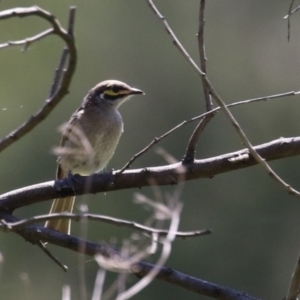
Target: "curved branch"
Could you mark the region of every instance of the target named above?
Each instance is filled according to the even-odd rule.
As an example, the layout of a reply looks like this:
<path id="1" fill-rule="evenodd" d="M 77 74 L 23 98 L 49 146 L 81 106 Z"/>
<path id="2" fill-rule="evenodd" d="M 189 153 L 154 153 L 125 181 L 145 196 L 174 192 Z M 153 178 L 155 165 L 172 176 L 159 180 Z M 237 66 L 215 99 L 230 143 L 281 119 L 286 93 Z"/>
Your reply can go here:
<path id="1" fill-rule="evenodd" d="M 13 231 L 17 229 L 22 228 L 26 226 L 40 222 L 44 222 L 48 220 L 59 219 L 70 219 L 79 222 L 85 219 L 93 220 L 102 222 L 114 225 L 119 226 L 130 228 L 134 230 L 149 234 L 156 234 L 160 236 L 166 236 L 169 232 L 169 230 L 155 228 L 143 225 L 136 222 L 130 221 L 102 215 L 86 213 L 82 214 L 66 213 L 54 213 L 56 214 L 51 214 L 35 216 L 28 219 L 24 219 L 14 223 L 0 223 L 0 229 L 1 227 L 5 230 L 6 228 Z M 195 237 L 211 234 L 213 231 L 206 229 L 205 230 L 201 230 L 185 232 L 178 231 L 174 233 L 176 237 L 184 238 Z"/>
<path id="2" fill-rule="evenodd" d="M 29 120 L 13 131 L 0 141 L 0 152 L 2 151 L 18 140 L 37 126 L 40 122 L 44 120 L 67 93 L 76 67 L 77 59 L 77 52 L 72 27 L 74 23 L 74 19 L 75 7 L 70 7 L 69 28 L 68 32 L 63 28 L 59 22 L 53 15 L 37 6 L 26 8 L 16 8 L 7 10 L 0 12 L 0 21 L 3 20 L 16 17 L 22 17 L 37 16 L 49 22 L 52 26 L 51 33 L 60 37 L 66 44 L 69 54 L 69 59 L 67 64 L 66 71 L 62 73 L 62 77 L 60 86 L 56 93 L 48 98 L 44 106 L 37 112 L 29 118 Z M 44 34 L 44 37 L 50 34 Z"/>
<path id="3" fill-rule="evenodd" d="M 121 259 L 126 260 L 127 258 L 117 250 L 106 245 L 88 241 L 53 230 L 45 228 L 41 226 L 31 225 L 17 230 L 14 232 L 33 244 L 37 244 L 41 240 L 79 253 L 83 253 L 90 256 L 101 255 L 109 259 Z M 196 278 L 167 267 L 161 267 L 156 277 L 156 279 L 164 281 L 181 287 L 192 292 L 221 300 L 259 300 L 243 292 L 238 291 L 206 281 Z M 140 277 L 146 276 L 155 266 L 146 262 L 140 262 L 133 265 L 129 271 Z M 16 222 L 20 220 L 6 212 L 0 211 L 0 219 L 4 220 L 7 222 Z"/>
<path id="4" fill-rule="evenodd" d="M 13 41 L 9 41 L 5 43 L 1 44 L 0 43 L 0 48 L 3 48 L 11 46 L 17 46 L 24 45 L 24 49 L 27 49 L 30 44 L 44 38 L 49 35 L 52 34 L 53 34 L 53 28 L 50 28 L 34 36 L 21 40 Z"/>

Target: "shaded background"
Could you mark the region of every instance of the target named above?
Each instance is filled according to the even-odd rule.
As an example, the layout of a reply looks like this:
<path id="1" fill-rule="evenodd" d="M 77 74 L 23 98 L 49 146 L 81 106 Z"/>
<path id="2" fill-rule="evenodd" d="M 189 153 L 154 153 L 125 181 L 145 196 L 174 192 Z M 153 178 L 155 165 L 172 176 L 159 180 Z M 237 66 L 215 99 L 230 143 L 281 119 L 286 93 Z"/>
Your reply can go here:
<path id="1" fill-rule="evenodd" d="M 145 1 L 136 0 L 124 1 L 115 0 L 95 1 L 30 1 L 2 0 L 0 10 L 18 6 L 37 5 L 54 13 L 66 27 L 69 5 L 78 6 L 75 27 L 79 57 L 77 70 L 68 96 L 41 125 L 0 155 L 0 192 L 54 179 L 56 164 L 50 149 L 59 143 L 60 136 L 56 128 L 68 119 L 89 89 L 100 81 L 111 78 L 122 80 L 145 91 L 147 96 L 134 99 L 121 108 L 125 124 L 125 132 L 109 167 L 117 169 L 124 165 L 132 155 L 149 143 L 155 136 L 159 136 L 177 124 L 205 111 L 200 80 L 172 43 L 162 26 Z M 196 239 L 177 240 L 167 265 L 190 275 L 239 290 L 264 299 L 283 299 L 300 249 L 300 200 L 291 197 L 270 179 L 259 166 L 206 179 L 186 183 L 182 197 L 184 204 L 180 230 L 212 228 L 214 235 Z M 291 41 L 287 43 L 287 22 L 282 19 L 288 12 L 289 1 L 259 0 L 246 1 L 232 0 L 207 1 L 205 36 L 209 78 L 226 103 L 299 89 L 300 30 L 299 13 L 292 17 Z M 48 94 L 63 44 L 57 37 L 50 37 L 32 45 L 24 54 L 19 47 L 0 50 L 0 136 L 4 136 L 24 121 L 43 104 Z M 38 249 L 13 234 L 1 234 L 0 239 L 0 250 L 4 259 L 0 268 L 0 283 L 1 299 L 61 299 L 62 284 L 71 284 L 73 299 L 80 299 L 78 290 L 80 269 L 77 264 L 81 256 L 66 250 L 51 246 L 52 252 L 70 267 L 65 274 Z M 237 107 L 232 110 L 253 144 L 259 144 L 282 137 L 299 136 L 299 111 L 298 96 Z M 194 60 L 198 61 L 197 34 L 199 1 L 162 0 L 156 3 Z M 208 126 L 198 142 L 197 158 L 206 158 L 243 148 L 235 132 L 223 115 L 219 113 Z M 90 211 L 142 222 L 149 214 L 132 202 L 134 190 L 85 197 Z M 37 18 L 31 18 L 2 21 L 0 31 L 0 42 L 31 36 L 47 28 L 48 24 Z M 208 299 L 174 286 L 156 281 L 133 299 Z M 189 137 L 196 123 L 181 129 L 159 144 L 180 160 L 184 153 Z M 91 223 L 88 237 L 96 241 L 109 242 L 115 237 L 121 242 L 130 235 L 130 230 Z M 299 157 L 270 163 L 272 167 L 288 182 L 299 189 Z M 162 165 L 164 161 L 153 149 L 134 162 L 133 168 Z M 98 264 L 86 256 L 86 279 L 89 299 L 92 292 Z M 16 214 L 22 218 L 48 212 L 50 202 L 18 210 Z M 143 193 L 153 197 L 151 189 L 144 188 Z M 162 192 L 172 192 L 173 187 L 163 187 Z"/>

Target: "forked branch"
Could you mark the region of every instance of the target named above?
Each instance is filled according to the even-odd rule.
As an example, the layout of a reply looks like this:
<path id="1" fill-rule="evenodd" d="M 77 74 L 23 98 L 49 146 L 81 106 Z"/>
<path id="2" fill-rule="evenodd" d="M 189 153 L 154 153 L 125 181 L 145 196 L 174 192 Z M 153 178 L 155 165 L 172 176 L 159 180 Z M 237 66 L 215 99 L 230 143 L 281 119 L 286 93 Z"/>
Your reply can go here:
<path id="1" fill-rule="evenodd" d="M 51 94 L 42 108 L 29 118 L 29 120 L 10 133 L 0 141 L 0 152 L 2 151 L 28 133 L 47 117 L 55 107 L 69 91 L 69 87 L 77 64 L 77 53 L 73 31 L 75 11 L 76 7 L 71 7 L 70 11 L 68 31 L 64 29 L 56 18 L 50 13 L 36 6 L 25 8 L 16 8 L 7 10 L 0 12 L 0 21 L 17 17 L 26 17 L 37 16 L 47 21 L 53 27 L 45 31 L 30 38 L 19 41 L 11 41 L 0 45 L 1 48 L 11 45 L 22 45 L 26 48 L 32 43 L 40 40 L 51 34 L 59 36 L 66 44 L 68 50 L 69 60 L 66 62 L 65 54 L 62 55 L 61 62 L 64 62 L 63 66 L 59 68 L 60 72 L 57 72 L 53 81 L 58 83 L 57 88 L 54 93 L 49 93 Z"/>

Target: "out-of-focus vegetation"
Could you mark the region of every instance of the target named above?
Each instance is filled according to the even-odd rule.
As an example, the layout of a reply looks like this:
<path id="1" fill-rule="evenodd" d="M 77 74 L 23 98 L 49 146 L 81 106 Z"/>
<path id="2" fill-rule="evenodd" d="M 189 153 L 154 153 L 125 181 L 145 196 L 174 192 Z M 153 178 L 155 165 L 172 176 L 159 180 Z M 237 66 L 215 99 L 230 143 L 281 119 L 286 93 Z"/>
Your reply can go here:
<path id="1" fill-rule="evenodd" d="M 70 4 L 78 6 L 75 29 L 79 56 L 78 67 L 68 96 L 40 126 L 0 155 L 0 191 L 4 192 L 28 185 L 54 179 L 56 159 L 51 153 L 52 146 L 58 145 L 60 136 L 56 128 L 68 119 L 91 87 L 100 81 L 112 78 L 122 80 L 145 91 L 146 97 L 133 99 L 121 108 L 125 124 L 125 132 L 109 168 L 118 169 L 155 137 L 160 135 L 182 121 L 204 112 L 201 81 L 174 46 L 162 26 L 145 1 L 137 0 L 123 1 L 115 0 L 90 1 L 32 1 L 2 0 L 0 10 L 17 6 L 38 5 L 56 15 L 66 26 Z M 206 179 L 186 183 L 182 197 L 184 207 L 180 229 L 212 228 L 215 234 L 206 237 L 176 241 L 168 265 L 187 274 L 240 290 L 264 299 L 282 299 L 285 295 L 290 277 L 300 249 L 300 200 L 290 196 L 271 180 L 259 166 Z M 205 37 L 209 79 L 226 103 L 300 89 L 300 13 L 292 17 L 291 41 L 287 42 L 287 22 L 282 18 L 287 14 L 289 2 L 268 0 L 261 1 L 217 0 L 207 1 Z M 19 47 L 0 50 L 0 135 L 4 136 L 24 121 L 41 106 L 48 94 L 63 43 L 53 36 L 32 45 L 23 53 Z M 79 255 L 51 246 L 52 251 L 70 268 L 66 275 L 36 247 L 29 244 L 12 234 L 0 234 L 0 249 L 4 259 L 0 267 L 0 281 L 1 299 L 60 299 L 62 284 L 71 284 L 73 300 L 78 299 Z M 299 136 L 299 97 L 291 97 L 237 107 L 232 110 L 253 144 L 260 144 L 282 136 Z M 199 1 L 162 0 L 156 2 L 183 44 L 197 62 L 198 60 L 197 37 Z M 243 148 L 237 135 L 222 113 L 218 113 L 199 140 L 197 158 L 205 158 Z M 90 211 L 142 222 L 148 214 L 132 202 L 132 189 L 102 195 L 88 196 Z M 49 25 L 35 17 L 0 22 L 0 42 L 32 36 Z M 157 281 L 133 299 L 167 299 L 205 299 L 182 289 Z M 159 144 L 180 160 L 195 124 L 181 129 Z M 131 234 L 129 230 L 91 222 L 89 237 L 96 241 L 110 241 L 113 236 L 119 238 L 119 244 Z M 287 181 L 299 189 L 299 156 L 270 164 Z M 166 164 L 152 149 L 133 164 L 135 168 Z M 92 292 L 98 264 L 86 257 L 86 280 L 89 296 Z M 50 202 L 18 210 L 18 216 L 25 217 L 48 212 Z M 153 197 L 152 188 L 145 188 L 142 192 Z M 172 187 L 163 187 L 162 192 L 172 191 Z M 24 273 L 28 274 L 28 281 L 24 280 Z"/>

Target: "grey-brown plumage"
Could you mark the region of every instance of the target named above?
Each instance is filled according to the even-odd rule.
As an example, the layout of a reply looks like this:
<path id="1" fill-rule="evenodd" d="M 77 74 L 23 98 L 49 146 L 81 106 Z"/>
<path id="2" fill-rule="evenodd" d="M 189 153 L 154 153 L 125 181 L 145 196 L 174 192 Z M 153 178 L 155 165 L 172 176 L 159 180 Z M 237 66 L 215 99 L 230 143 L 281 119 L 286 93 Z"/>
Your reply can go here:
<path id="1" fill-rule="evenodd" d="M 90 90 L 84 99 L 82 104 L 72 116 L 69 122 L 63 128 L 63 134 L 60 147 L 55 150 L 58 155 L 57 179 L 62 179 L 68 176 L 69 172 L 86 176 L 103 170 L 113 155 L 123 130 L 123 123 L 121 115 L 118 110 L 118 107 L 132 96 L 138 94 L 144 94 L 141 90 L 135 89 L 124 83 L 116 80 L 108 80 L 100 83 Z M 51 208 L 50 213 L 68 212 L 72 212 L 74 204 L 75 197 L 69 197 L 54 200 Z M 50 220 L 46 222 L 46 227 L 58 230 L 65 233 L 70 234 L 70 220 L 64 219 L 59 220 Z"/>

